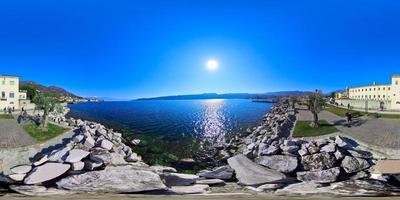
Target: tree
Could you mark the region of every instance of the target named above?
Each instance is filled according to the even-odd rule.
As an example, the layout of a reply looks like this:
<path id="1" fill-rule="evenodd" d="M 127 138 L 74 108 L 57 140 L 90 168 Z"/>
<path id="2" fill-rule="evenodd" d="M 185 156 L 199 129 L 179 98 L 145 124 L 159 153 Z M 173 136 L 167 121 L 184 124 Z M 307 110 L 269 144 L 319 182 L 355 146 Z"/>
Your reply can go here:
<path id="1" fill-rule="evenodd" d="M 324 96 L 321 91 L 317 90 L 314 93 L 308 97 L 308 107 L 311 112 L 313 116 L 313 120 L 310 125 L 310 126 L 314 128 L 319 126 L 319 119 L 318 114 L 322 111 L 324 104 L 325 106 Z"/>
<path id="2" fill-rule="evenodd" d="M 291 96 L 290 95 L 289 100 L 291 104 L 293 109 L 295 109 L 295 106 L 298 101 L 298 97 L 296 96 Z"/>
<path id="3" fill-rule="evenodd" d="M 37 89 L 33 87 L 28 85 L 23 85 L 25 86 L 20 86 L 20 90 L 28 91 L 27 92 L 27 97 L 28 99 L 33 100 L 36 95 L 39 92 L 36 90 Z"/>
<path id="4" fill-rule="evenodd" d="M 52 97 L 44 95 L 43 93 L 37 93 L 34 98 L 33 101 L 35 103 L 36 107 L 36 109 L 42 110 L 43 112 L 42 118 L 40 124 L 42 128 L 47 128 L 48 120 L 47 118 L 49 113 L 54 111 L 56 107 L 57 103 L 56 99 Z"/>

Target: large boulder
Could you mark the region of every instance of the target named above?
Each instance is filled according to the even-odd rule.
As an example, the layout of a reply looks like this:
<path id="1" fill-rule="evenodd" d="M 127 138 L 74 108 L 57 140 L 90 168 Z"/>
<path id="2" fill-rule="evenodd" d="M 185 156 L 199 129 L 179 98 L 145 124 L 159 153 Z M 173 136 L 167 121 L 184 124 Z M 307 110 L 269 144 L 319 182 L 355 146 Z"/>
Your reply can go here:
<path id="1" fill-rule="evenodd" d="M 362 170 L 366 169 L 370 167 L 370 165 L 367 160 L 365 160 L 361 158 L 357 158 L 349 156 L 346 156 L 342 161 L 341 165 L 342 167 L 346 172 L 347 173 L 353 173 L 358 172 Z"/>
<path id="2" fill-rule="evenodd" d="M 130 166 L 107 166 L 104 170 L 87 172 L 83 174 L 76 175 L 70 176 L 61 180 L 57 182 L 58 187 L 61 188 L 74 191 L 87 192 L 100 192 L 123 193 L 133 193 L 138 192 L 158 190 L 163 190 L 167 188 L 162 181 L 160 176 L 151 171 L 135 169 L 134 167 Z"/>
<path id="3" fill-rule="evenodd" d="M 168 187 L 173 186 L 186 186 L 194 184 L 199 177 L 195 175 L 189 174 L 171 173 L 165 173 L 161 175 L 160 174 L 161 178 Z"/>
<path id="4" fill-rule="evenodd" d="M 261 156 L 257 158 L 256 157 L 256 162 L 259 164 L 278 171 L 284 173 L 290 173 L 294 171 L 297 167 L 298 166 L 298 162 L 297 157 L 286 155 L 273 155 L 271 156 Z"/>
<path id="5" fill-rule="evenodd" d="M 89 155 L 89 152 L 84 150 L 78 149 L 74 149 L 70 151 L 69 152 L 69 153 L 65 160 L 65 162 L 73 163 L 81 161 L 81 160 Z"/>
<path id="6" fill-rule="evenodd" d="M 230 167 L 234 169 L 236 173 L 236 177 L 239 181 L 240 184 L 247 185 L 259 185 L 267 183 L 278 183 L 288 181 L 288 178 L 283 174 L 277 171 L 263 167 L 253 162 L 242 154 L 240 154 L 235 156 L 228 159 L 228 163 Z"/>
<path id="7" fill-rule="evenodd" d="M 315 154 L 303 156 L 301 161 L 303 168 L 305 171 L 316 170 L 322 170 L 331 168 L 335 166 L 336 165 L 336 161 L 335 157 L 328 153 L 319 153 Z"/>
<path id="8" fill-rule="evenodd" d="M 340 173 L 340 168 L 338 167 L 333 168 L 319 171 L 311 171 L 297 172 L 297 179 L 304 182 L 324 183 L 331 183 L 336 181 Z"/>
<path id="9" fill-rule="evenodd" d="M 70 164 L 54 163 L 46 163 L 42 165 L 34 168 L 27 176 L 24 181 L 25 182 L 23 183 L 28 185 L 41 183 L 52 180 L 62 175 L 67 172 L 70 168 Z"/>
<path id="10" fill-rule="evenodd" d="M 215 168 L 211 171 L 204 171 L 197 174 L 198 176 L 210 179 L 217 179 L 228 180 L 232 179 L 234 171 L 230 166 L 223 166 Z"/>

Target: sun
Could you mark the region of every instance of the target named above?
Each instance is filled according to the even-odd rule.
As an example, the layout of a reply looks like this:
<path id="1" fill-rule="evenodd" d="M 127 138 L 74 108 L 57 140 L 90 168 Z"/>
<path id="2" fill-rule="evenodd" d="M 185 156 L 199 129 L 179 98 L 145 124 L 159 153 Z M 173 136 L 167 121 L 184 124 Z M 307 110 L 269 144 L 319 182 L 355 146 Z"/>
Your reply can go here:
<path id="1" fill-rule="evenodd" d="M 218 62 L 216 60 L 212 59 L 210 60 L 208 60 L 206 64 L 207 69 L 211 71 L 213 71 L 217 69 L 218 67 Z"/>

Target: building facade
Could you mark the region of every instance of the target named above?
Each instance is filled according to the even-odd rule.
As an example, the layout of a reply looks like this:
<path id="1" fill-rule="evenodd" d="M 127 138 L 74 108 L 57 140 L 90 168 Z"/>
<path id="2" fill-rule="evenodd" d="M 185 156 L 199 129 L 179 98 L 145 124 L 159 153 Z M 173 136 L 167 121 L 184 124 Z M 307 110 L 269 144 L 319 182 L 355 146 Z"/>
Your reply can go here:
<path id="1" fill-rule="evenodd" d="M 336 96 L 336 103 L 342 104 L 346 106 L 350 105 L 352 107 L 366 109 L 391 110 L 400 110 L 400 75 L 392 75 L 390 84 L 375 84 L 363 86 L 349 88 L 344 92 Z"/>
<path id="2" fill-rule="evenodd" d="M 27 99 L 27 92 L 25 91 L 19 90 L 19 77 L 15 76 L 0 76 L 0 109 L 2 110 L 6 109 L 7 111 L 9 108 L 13 110 L 32 109 L 34 108 L 34 104 L 31 103 L 29 99 Z"/>

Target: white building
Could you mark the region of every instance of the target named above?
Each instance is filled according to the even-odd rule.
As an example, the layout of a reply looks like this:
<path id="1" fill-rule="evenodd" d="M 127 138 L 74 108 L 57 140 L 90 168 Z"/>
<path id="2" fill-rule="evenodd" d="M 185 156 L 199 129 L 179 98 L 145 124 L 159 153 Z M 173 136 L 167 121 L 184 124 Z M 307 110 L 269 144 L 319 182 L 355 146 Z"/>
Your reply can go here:
<path id="1" fill-rule="evenodd" d="M 19 90 L 19 77 L 15 76 L 0 76 L 0 109 L 2 110 L 10 108 L 14 110 L 30 109 L 34 109 L 34 104 L 31 103 L 29 99 L 27 99 L 27 93 L 28 92 Z"/>
<path id="2" fill-rule="evenodd" d="M 363 86 L 356 87 L 352 87 L 348 88 L 345 92 L 337 96 L 336 102 L 345 106 L 351 105 L 351 107 L 364 109 L 391 110 L 400 110 L 400 75 L 392 75 L 390 84 L 375 84 Z"/>

